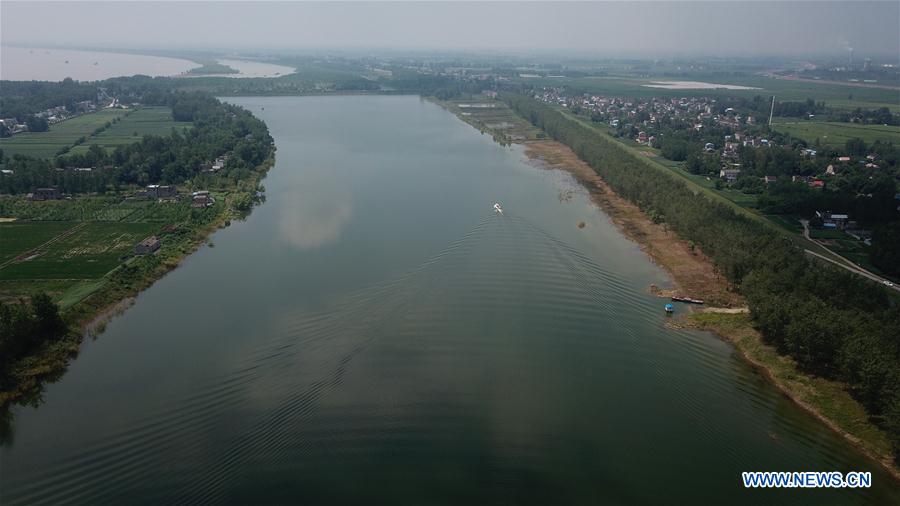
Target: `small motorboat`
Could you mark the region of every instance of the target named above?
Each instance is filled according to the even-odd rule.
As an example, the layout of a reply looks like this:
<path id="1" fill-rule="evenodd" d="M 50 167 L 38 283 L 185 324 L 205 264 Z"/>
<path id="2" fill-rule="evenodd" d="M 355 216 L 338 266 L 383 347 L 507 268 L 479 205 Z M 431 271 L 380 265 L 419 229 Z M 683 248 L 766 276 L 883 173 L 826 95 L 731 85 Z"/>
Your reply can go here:
<path id="1" fill-rule="evenodd" d="M 674 313 L 674 305 L 670 303 L 665 305 L 665 312 L 668 314 Z"/>
<path id="2" fill-rule="evenodd" d="M 493 206 L 494 211 L 497 213 L 502 215 L 503 214 L 503 210 L 499 203 L 495 202 Z"/>

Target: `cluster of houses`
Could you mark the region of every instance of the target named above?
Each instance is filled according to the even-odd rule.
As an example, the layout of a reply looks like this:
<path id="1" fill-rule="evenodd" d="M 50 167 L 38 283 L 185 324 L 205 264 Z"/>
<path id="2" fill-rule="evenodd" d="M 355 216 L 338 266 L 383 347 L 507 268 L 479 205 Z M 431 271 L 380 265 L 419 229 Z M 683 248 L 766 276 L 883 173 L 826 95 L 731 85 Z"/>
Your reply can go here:
<path id="1" fill-rule="evenodd" d="M 50 108 L 35 114 L 35 116 L 46 119 L 49 124 L 54 124 L 62 121 L 72 116 L 93 112 L 97 110 L 97 104 L 89 100 L 74 103 L 74 110 L 70 110 L 63 106 L 59 106 Z"/>
<path id="2" fill-rule="evenodd" d="M 210 173 L 215 173 L 223 169 L 228 160 L 232 157 L 230 153 L 226 153 L 222 155 L 217 157 L 216 157 L 214 161 L 201 164 L 200 169 L 201 172 Z"/>
<path id="3" fill-rule="evenodd" d="M 164 185 L 155 184 L 147 185 L 144 189 L 138 190 L 132 195 L 131 199 L 147 199 L 156 200 L 159 202 L 177 202 L 181 200 L 181 197 L 176 186 L 172 185 Z M 43 187 L 35 189 L 26 195 L 27 200 L 32 201 L 44 201 L 59 200 L 63 198 L 62 192 L 57 187 Z M 215 200 L 209 191 L 205 190 L 191 192 L 191 206 L 197 208 L 202 208 L 209 207 L 215 204 Z"/>
<path id="4" fill-rule="evenodd" d="M 75 116 L 91 113 L 103 108 L 111 108 L 115 107 L 128 108 L 118 102 L 118 100 L 109 96 L 104 88 L 99 88 L 96 100 L 87 100 L 75 102 L 71 109 L 64 106 L 55 106 L 36 113 L 33 116 L 44 119 L 51 125 L 55 124 Z M 28 127 L 25 123 L 21 123 L 14 117 L 0 119 L 0 129 L 4 129 L 10 135 L 28 131 Z"/>
<path id="5" fill-rule="evenodd" d="M 0 119 L 0 128 L 4 129 L 9 135 L 15 134 L 20 132 L 27 131 L 27 125 L 18 122 L 16 118 L 12 117 L 10 118 L 6 118 Z"/>
<path id="6" fill-rule="evenodd" d="M 835 176 L 842 172 L 851 168 L 854 164 L 854 159 L 850 156 L 839 156 L 831 163 L 826 168 L 825 173 L 831 176 Z M 876 154 L 870 154 L 863 158 L 861 157 L 855 160 L 856 165 L 869 169 L 875 170 L 881 168 Z"/>
<path id="7" fill-rule="evenodd" d="M 718 153 L 720 158 L 719 178 L 728 183 L 734 182 L 741 176 L 740 153 L 741 148 L 766 148 L 778 146 L 774 141 L 751 131 L 757 120 L 753 116 L 741 114 L 731 107 L 722 109 L 714 98 L 709 97 L 632 99 L 585 94 L 569 96 L 562 87 L 545 87 L 534 94 L 534 98 L 543 102 L 571 109 L 587 110 L 594 117 L 617 129 L 636 142 L 653 147 L 659 147 L 657 135 L 662 124 L 671 124 L 676 121 L 697 131 L 714 126 L 724 128 L 727 133 L 720 146 L 708 141 L 703 147 L 703 151 L 711 155 Z M 814 188 L 825 187 L 824 177 L 836 175 L 852 166 L 858 166 L 873 170 L 881 168 L 876 156 L 871 154 L 864 158 L 854 159 L 849 156 L 840 156 L 827 166 L 819 177 L 793 176 L 792 181 L 805 183 Z M 819 155 L 816 149 L 802 148 L 799 154 L 806 159 L 814 159 Z M 767 184 L 777 182 L 777 176 L 767 175 L 761 178 Z"/>
<path id="8" fill-rule="evenodd" d="M 98 107 L 95 102 L 88 100 L 75 103 L 74 110 L 70 110 L 63 106 L 52 107 L 34 114 L 34 116 L 45 119 L 51 125 L 55 124 L 74 116 L 96 111 Z M 0 119 L 0 127 L 6 130 L 9 135 L 17 134 L 18 133 L 28 131 L 28 125 L 18 122 L 17 118 L 12 117 Z"/>
<path id="9" fill-rule="evenodd" d="M 744 117 L 732 108 L 725 109 L 723 113 L 715 113 L 717 100 L 709 97 L 699 97 L 632 99 L 587 94 L 568 96 L 562 88 L 554 87 L 545 87 L 534 95 L 537 100 L 569 108 L 581 108 L 615 128 L 622 126 L 634 126 L 640 130 L 633 140 L 652 145 L 655 139 L 652 131 L 664 120 L 681 120 L 691 125 L 695 130 L 702 131 L 705 122 L 711 121 L 715 124 L 738 130 L 745 125 L 755 125 L 755 119 L 751 116 Z"/>
<path id="10" fill-rule="evenodd" d="M 181 196 L 174 185 L 164 185 L 155 184 L 149 185 L 144 189 L 136 191 L 132 198 L 139 199 L 152 199 L 161 202 L 177 202 L 181 200 Z M 192 192 L 190 197 L 191 207 L 198 208 L 203 208 L 212 206 L 216 201 L 209 191 L 203 190 Z"/>

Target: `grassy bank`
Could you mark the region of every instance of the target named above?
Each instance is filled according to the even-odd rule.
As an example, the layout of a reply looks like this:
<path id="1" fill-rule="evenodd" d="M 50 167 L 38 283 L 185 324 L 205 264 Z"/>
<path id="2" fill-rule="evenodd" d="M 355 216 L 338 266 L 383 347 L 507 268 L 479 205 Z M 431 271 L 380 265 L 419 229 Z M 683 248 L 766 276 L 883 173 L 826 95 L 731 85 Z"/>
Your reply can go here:
<path id="1" fill-rule="evenodd" d="M 866 409 L 849 394 L 846 384 L 810 375 L 801 371 L 793 359 L 777 353 L 774 347 L 766 344 L 746 313 L 696 313 L 688 317 L 689 323 L 696 328 L 711 331 L 732 343 L 749 362 L 762 369 L 775 385 L 798 404 L 855 445 L 860 451 L 878 462 L 894 476 L 900 479 L 900 470 L 893 461 L 892 444 L 887 433 L 872 423 Z M 554 141 L 525 141 L 527 155 L 547 167 L 569 171 L 587 189 L 592 199 L 625 235 L 639 244 L 642 250 L 671 275 L 678 293 L 706 300 L 712 305 L 739 308 L 747 305 L 743 297 L 734 291 L 726 278 L 717 271 L 712 261 L 690 242 L 681 239 L 663 222 L 657 223 L 637 206 L 614 192 L 592 167 L 579 158 L 569 147 Z M 643 157 L 634 153 L 635 163 L 649 163 Z"/>
<path id="2" fill-rule="evenodd" d="M 791 399 L 829 427 L 847 439 L 868 456 L 882 464 L 895 477 L 900 479 L 900 469 L 893 463 L 890 441 L 885 433 L 869 421 L 869 415 L 861 404 L 851 397 L 843 383 L 804 374 L 798 370 L 796 362 L 789 357 L 778 354 L 775 348 L 764 343 L 761 335 L 754 329 L 748 314 L 711 313 L 694 313 L 688 316 L 688 321 L 696 328 L 713 332 L 734 344 L 744 358 L 763 371 L 770 380 Z"/>

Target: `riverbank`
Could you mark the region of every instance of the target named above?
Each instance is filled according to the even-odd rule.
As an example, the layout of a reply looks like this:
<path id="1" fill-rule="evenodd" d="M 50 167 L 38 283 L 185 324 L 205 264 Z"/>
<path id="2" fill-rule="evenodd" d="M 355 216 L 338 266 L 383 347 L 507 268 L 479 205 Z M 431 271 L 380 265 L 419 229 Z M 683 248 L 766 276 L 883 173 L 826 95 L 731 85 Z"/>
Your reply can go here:
<path id="1" fill-rule="evenodd" d="M 739 294 L 731 290 L 725 277 L 717 273 L 711 260 L 692 244 L 679 238 L 662 223 L 656 223 L 635 205 L 615 193 L 592 168 L 566 146 L 557 141 L 537 141 L 523 142 L 526 155 L 541 166 L 568 171 L 587 190 L 592 201 L 602 209 L 621 232 L 633 241 L 656 263 L 666 270 L 673 280 L 675 292 L 704 300 L 713 307 L 731 308 L 735 311 L 693 311 L 684 318 L 684 323 L 696 329 L 710 331 L 733 344 L 741 356 L 763 372 L 785 395 L 854 445 L 864 454 L 878 462 L 896 478 L 900 480 L 900 469 L 893 462 L 890 441 L 885 433 L 871 422 L 863 406 L 851 397 L 842 383 L 811 376 L 801 372 L 791 358 L 778 354 L 775 348 L 763 342 L 762 337 L 754 328 L 748 314 L 741 310 L 747 305 Z"/>
<path id="2" fill-rule="evenodd" d="M 759 369 L 790 399 L 849 441 L 865 455 L 876 461 L 896 478 L 900 480 L 900 470 L 894 462 L 891 442 L 887 434 L 870 421 L 865 408 L 851 396 L 845 384 L 808 375 L 800 371 L 792 358 L 778 354 L 774 347 L 765 343 L 745 310 L 747 303 L 741 295 L 733 290 L 725 276 L 717 272 L 712 260 L 691 242 L 682 240 L 661 219 L 656 222 L 636 205 L 614 192 L 589 164 L 583 161 L 567 146 L 559 142 L 546 140 L 542 133 L 534 133 L 529 123 L 517 115 L 504 115 L 504 129 L 492 129 L 490 122 L 505 105 L 501 102 L 487 101 L 493 107 L 473 109 L 467 114 L 450 102 L 433 100 L 439 105 L 479 130 L 490 132 L 494 138 L 523 145 L 527 158 L 540 167 L 563 170 L 571 174 L 588 192 L 592 201 L 606 213 L 615 226 L 670 275 L 674 285 L 670 290 L 648 287 L 651 292 L 663 296 L 679 295 L 702 299 L 718 310 L 701 312 L 693 306 L 685 317 L 679 319 L 676 324 L 712 332 L 733 344 L 742 357 Z M 517 140 L 509 135 L 511 131 L 523 133 L 524 140 Z M 492 115 L 482 118 L 476 111 L 490 110 Z M 481 102 L 480 98 L 469 101 Z"/>
<path id="3" fill-rule="evenodd" d="M 102 286 L 82 300 L 63 310 L 61 314 L 71 330 L 64 338 L 45 344 L 35 353 L 21 360 L 12 368 L 11 376 L 15 378 L 14 387 L 0 391 L 0 409 L 6 409 L 13 403 L 31 404 L 39 402 L 44 383 L 53 381 L 64 373 L 70 361 L 75 358 L 85 337 L 95 338 L 103 332 L 108 321 L 128 309 L 137 295 L 178 266 L 188 256 L 199 249 L 215 231 L 228 226 L 233 219 L 241 219 L 248 211 L 240 209 L 244 203 L 253 198 L 257 187 L 274 163 L 274 148 L 268 158 L 252 172 L 250 177 L 225 190 L 224 202 L 218 207 L 217 212 L 199 223 L 190 221 L 170 225 L 161 236 L 161 246 L 154 254 L 135 257 L 122 264 L 105 276 Z"/>

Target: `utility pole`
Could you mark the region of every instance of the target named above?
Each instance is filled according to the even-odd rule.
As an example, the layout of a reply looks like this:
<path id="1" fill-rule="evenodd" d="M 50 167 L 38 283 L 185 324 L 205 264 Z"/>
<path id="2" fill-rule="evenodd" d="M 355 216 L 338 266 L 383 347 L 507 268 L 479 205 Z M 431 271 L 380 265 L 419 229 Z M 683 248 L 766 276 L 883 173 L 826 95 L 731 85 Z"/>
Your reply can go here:
<path id="1" fill-rule="evenodd" d="M 772 100 L 768 125 L 771 126 L 773 118 L 775 101 L 775 97 L 773 94 Z"/>

